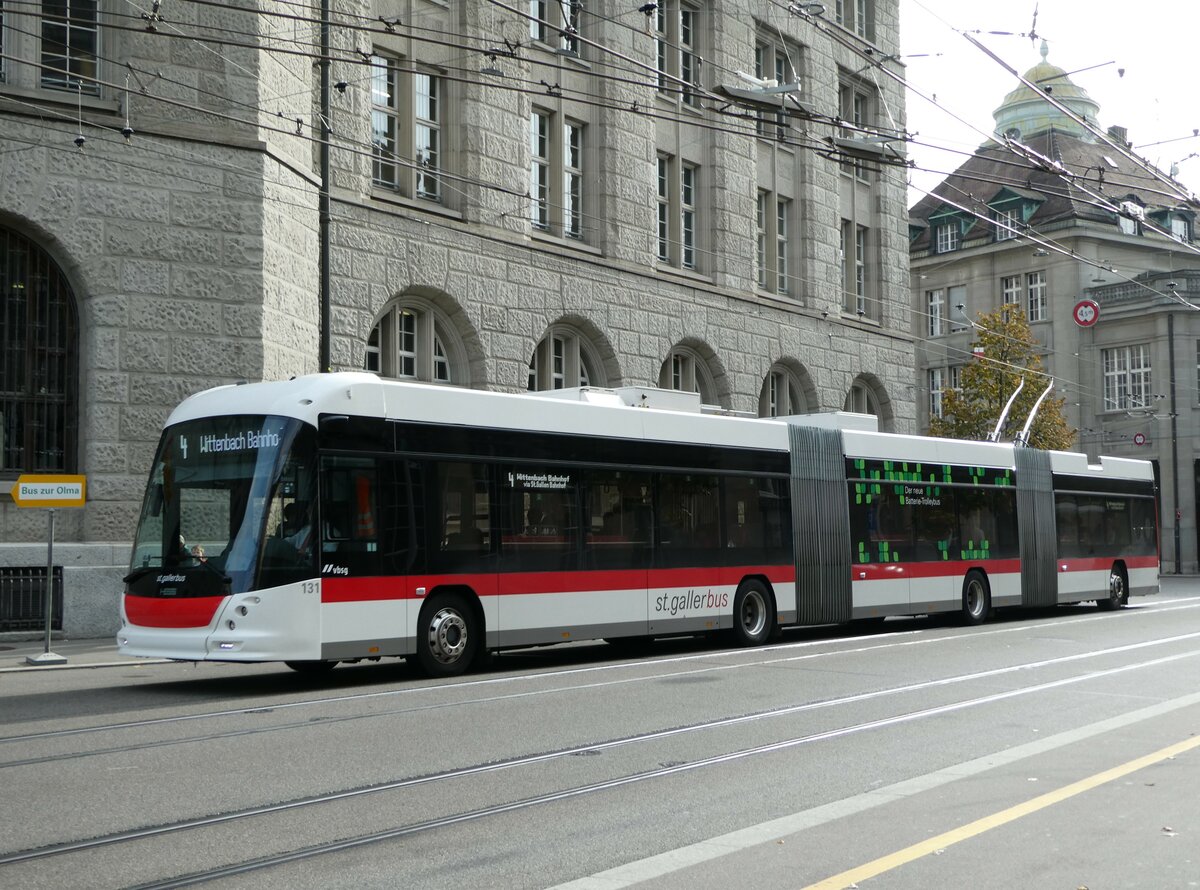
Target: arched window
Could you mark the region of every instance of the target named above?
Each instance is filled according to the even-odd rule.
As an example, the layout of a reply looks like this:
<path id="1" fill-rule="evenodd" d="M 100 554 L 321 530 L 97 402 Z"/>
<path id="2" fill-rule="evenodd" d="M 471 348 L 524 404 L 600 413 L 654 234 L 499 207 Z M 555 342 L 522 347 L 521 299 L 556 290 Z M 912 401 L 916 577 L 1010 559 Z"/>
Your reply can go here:
<path id="1" fill-rule="evenodd" d="M 54 260 L 31 240 L 0 225 L 0 334 L 3 338 L 0 360 L 0 472 L 74 471 L 77 465 L 77 319 L 75 297 L 64 275 Z"/>
<path id="2" fill-rule="evenodd" d="M 773 365 L 764 380 L 759 402 L 759 417 L 776 417 L 809 413 L 814 408 L 805 392 L 810 388 L 805 386 L 800 373 L 788 365 L 781 362 Z"/>
<path id="3" fill-rule="evenodd" d="M 702 405 L 720 405 L 712 372 L 706 360 L 695 350 L 687 346 L 679 345 L 673 348 L 660 370 L 659 386 L 668 389 L 700 393 Z"/>
<path id="4" fill-rule="evenodd" d="M 588 338 L 570 326 L 558 324 L 551 327 L 536 346 L 529 365 L 528 390 L 533 391 L 567 388 L 578 386 L 608 386 L 602 363 Z"/>
<path id="5" fill-rule="evenodd" d="M 462 349 L 451 325 L 431 303 L 417 298 L 403 298 L 388 306 L 370 333 L 366 346 L 364 369 L 388 377 L 467 386 L 467 369 Z"/>
<path id="6" fill-rule="evenodd" d="M 856 380 L 852 385 L 847 395 L 844 405 L 844 411 L 880 416 L 880 412 L 877 398 L 870 387 L 861 380 Z"/>

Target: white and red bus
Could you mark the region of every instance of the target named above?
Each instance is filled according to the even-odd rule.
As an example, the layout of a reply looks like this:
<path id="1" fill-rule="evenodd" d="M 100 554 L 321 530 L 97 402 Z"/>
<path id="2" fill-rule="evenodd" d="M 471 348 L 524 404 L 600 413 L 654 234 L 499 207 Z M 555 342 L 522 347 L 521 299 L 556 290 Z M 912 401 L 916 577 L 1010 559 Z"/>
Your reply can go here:
<path id="1" fill-rule="evenodd" d="M 1094 600 L 1104 608 L 1121 607 L 1129 595 L 1158 591 L 1156 491 L 1150 463 L 1111 457 L 1092 465 L 1080 454 L 874 432 L 874 418 L 841 414 L 758 420 L 705 414 L 692 394 L 633 387 L 515 395 L 383 380 L 362 372 L 209 389 L 186 400 L 169 417 L 151 470 L 123 599 L 119 645 L 124 654 L 199 661 L 283 661 L 300 670 L 321 670 L 343 661 L 413 655 L 431 675 L 458 674 L 486 651 L 583 639 L 632 640 L 727 630 L 741 645 L 761 644 L 781 627 L 957 610 L 969 624 L 984 621 L 995 606 L 1037 607 Z"/>

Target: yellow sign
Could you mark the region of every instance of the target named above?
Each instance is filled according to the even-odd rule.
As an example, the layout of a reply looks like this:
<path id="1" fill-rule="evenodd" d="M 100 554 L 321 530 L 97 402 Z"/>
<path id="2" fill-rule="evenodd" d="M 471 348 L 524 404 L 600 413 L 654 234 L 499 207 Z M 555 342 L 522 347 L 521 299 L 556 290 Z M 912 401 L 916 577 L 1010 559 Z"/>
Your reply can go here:
<path id="1" fill-rule="evenodd" d="M 26 474 L 20 476 L 10 491 L 14 502 L 21 507 L 39 507 L 46 508 L 69 507 L 82 507 L 86 499 L 86 475 L 42 475 Z"/>

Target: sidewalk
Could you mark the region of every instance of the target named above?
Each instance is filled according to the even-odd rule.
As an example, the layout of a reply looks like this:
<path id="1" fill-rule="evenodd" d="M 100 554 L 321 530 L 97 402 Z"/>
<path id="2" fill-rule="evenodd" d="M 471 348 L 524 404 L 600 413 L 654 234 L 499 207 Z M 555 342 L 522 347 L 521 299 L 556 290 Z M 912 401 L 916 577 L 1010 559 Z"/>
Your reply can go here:
<path id="1" fill-rule="evenodd" d="M 125 656 L 118 653 L 115 637 L 73 640 L 63 639 L 56 636 L 51 640 L 50 652 L 67 659 L 66 664 L 54 665 L 31 665 L 26 662 L 27 657 L 37 657 L 45 652 L 45 640 L 13 641 L 0 640 L 0 673 L 125 666 L 132 664 L 163 663 L 163 659 L 148 659 Z"/>

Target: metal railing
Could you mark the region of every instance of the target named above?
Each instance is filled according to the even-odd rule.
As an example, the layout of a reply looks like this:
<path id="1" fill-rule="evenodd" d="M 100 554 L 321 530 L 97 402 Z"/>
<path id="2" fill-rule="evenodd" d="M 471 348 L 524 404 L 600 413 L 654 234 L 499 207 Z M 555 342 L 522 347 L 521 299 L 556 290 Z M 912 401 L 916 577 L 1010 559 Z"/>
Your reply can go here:
<path id="1" fill-rule="evenodd" d="M 19 566 L 15 567 L 0 567 L 0 632 L 29 631 L 45 631 L 46 566 Z M 63 624 L 63 578 L 61 566 L 53 566 L 53 596 L 52 629 L 61 631 Z"/>

